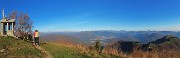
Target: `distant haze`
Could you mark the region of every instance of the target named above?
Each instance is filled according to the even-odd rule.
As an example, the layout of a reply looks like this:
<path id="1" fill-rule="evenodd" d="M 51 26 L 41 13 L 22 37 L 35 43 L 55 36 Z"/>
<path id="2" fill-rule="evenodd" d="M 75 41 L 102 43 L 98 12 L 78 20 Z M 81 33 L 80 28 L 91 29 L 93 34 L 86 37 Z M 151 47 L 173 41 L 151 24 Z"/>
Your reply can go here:
<path id="1" fill-rule="evenodd" d="M 48 40 L 56 40 L 61 39 L 74 40 L 78 39 L 76 40 L 80 40 L 87 43 L 94 42 L 95 40 L 99 40 L 105 43 L 106 42 L 110 42 L 115 40 L 118 41 L 116 40 L 131 41 L 138 41 L 142 43 L 147 43 L 151 41 L 154 41 L 163 37 L 167 35 L 172 35 L 178 37 L 180 37 L 180 31 L 176 32 L 172 31 L 107 31 L 103 30 L 105 31 L 89 31 L 73 32 L 41 32 L 41 38 Z"/>

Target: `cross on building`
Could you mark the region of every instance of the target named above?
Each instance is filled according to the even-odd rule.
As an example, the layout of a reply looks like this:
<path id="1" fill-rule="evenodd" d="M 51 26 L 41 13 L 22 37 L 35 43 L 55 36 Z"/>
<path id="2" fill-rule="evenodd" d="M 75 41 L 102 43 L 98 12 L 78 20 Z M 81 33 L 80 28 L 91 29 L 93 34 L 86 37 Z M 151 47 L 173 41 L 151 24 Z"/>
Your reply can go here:
<path id="1" fill-rule="evenodd" d="M 14 36 L 14 29 L 15 23 L 15 19 L 10 19 L 6 18 L 5 14 L 4 13 L 4 9 L 3 7 L 2 14 L 2 20 L 0 21 L 1 23 L 0 27 L 1 26 L 0 30 L 2 31 L 0 31 L 2 36 Z"/>

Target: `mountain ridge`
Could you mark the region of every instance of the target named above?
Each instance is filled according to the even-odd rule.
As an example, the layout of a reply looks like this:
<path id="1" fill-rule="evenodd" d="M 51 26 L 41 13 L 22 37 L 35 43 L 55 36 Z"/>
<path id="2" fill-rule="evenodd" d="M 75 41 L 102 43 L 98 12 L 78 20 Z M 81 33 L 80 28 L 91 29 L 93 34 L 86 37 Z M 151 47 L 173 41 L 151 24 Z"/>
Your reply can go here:
<path id="1" fill-rule="evenodd" d="M 121 40 L 117 42 L 114 44 L 113 43 L 111 47 L 115 47 L 118 48 L 116 49 L 125 53 L 131 53 L 135 51 L 150 51 L 148 52 L 155 51 L 153 52 L 161 51 L 159 52 L 172 50 L 179 51 L 180 53 L 180 39 L 177 37 L 171 35 L 167 35 L 163 37 L 154 41 L 148 42 L 150 43 L 143 44 L 139 42 L 135 41 L 123 41 Z"/>
<path id="2" fill-rule="evenodd" d="M 43 33 L 43 31 L 40 35 L 40 37 L 44 38 L 42 37 L 47 36 L 51 34 L 61 35 L 65 35 L 69 37 L 77 38 L 85 42 L 90 42 L 92 38 L 93 39 L 96 39 L 98 37 L 107 37 L 107 38 L 111 36 L 112 37 L 114 38 L 110 40 L 109 39 L 111 38 L 107 39 L 103 39 L 106 40 L 107 42 L 107 40 L 111 41 L 113 40 L 117 40 L 132 41 L 138 41 L 142 43 L 147 43 L 151 41 L 153 41 L 166 35 L 173 35 L 179 37 L 180 37 L 180 31 L 175 31 L 177 32 L 173 31 L 83 31 L 79 32 L 55 32 Z"/>

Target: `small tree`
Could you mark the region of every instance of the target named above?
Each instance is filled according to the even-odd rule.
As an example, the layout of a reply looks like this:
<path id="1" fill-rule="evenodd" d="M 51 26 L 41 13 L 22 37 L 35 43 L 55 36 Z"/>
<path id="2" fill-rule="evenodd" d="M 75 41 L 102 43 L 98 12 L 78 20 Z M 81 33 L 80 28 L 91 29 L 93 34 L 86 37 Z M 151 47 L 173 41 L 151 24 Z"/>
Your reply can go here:
<path id="1" fill-rule="evenodd" d="M 16 23 L 14 30 L 15 36 L 17 36 L 21 38 L 26 40 L 27 39 L 31 40 L 29 39 L 32 39 L 28 37 L 32 37 L 32 33 L 34 33 L 32 31 L 33 23 L 30 19 L 28 15 L 21 12 L 13 11 L 15 12 L 10 13 L 9 15 L 9 19 L 15 19 L 15 25 Z"/>
<path id="2" fill-rule="evenodd" d="M 95 44 L 94 48 L 95 46 L 96 51 L 98 51 L 99 53 L 100 49 L 100 41 L 98 40 L 96 40 Z"/>

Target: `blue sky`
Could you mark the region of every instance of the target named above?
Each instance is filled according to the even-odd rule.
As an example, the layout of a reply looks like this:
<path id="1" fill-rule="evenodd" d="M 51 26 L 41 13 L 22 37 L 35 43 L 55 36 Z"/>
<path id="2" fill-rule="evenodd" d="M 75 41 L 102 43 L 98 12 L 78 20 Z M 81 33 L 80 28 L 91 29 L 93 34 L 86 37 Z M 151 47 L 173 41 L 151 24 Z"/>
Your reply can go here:
<path id="1" fill-rule="evenodd" d="M 5 13 L 7 14 L 15 10 L 28 14 L 33 21 L 34 23 L 34 29 L 39 29 L 37 30 L 45 32 L 50 31 L 79 31 L 100 30 L 127 30 L 131 31 L 150 30 L 159 30 L 168 31 L 166 30 L 175 31 L 180 31 L 180 0 L 0 0 L 0 8 L 4 7 L 5 9 Z M 1 19 L 3 17 L 1 16 L 0 16 Z"/>

